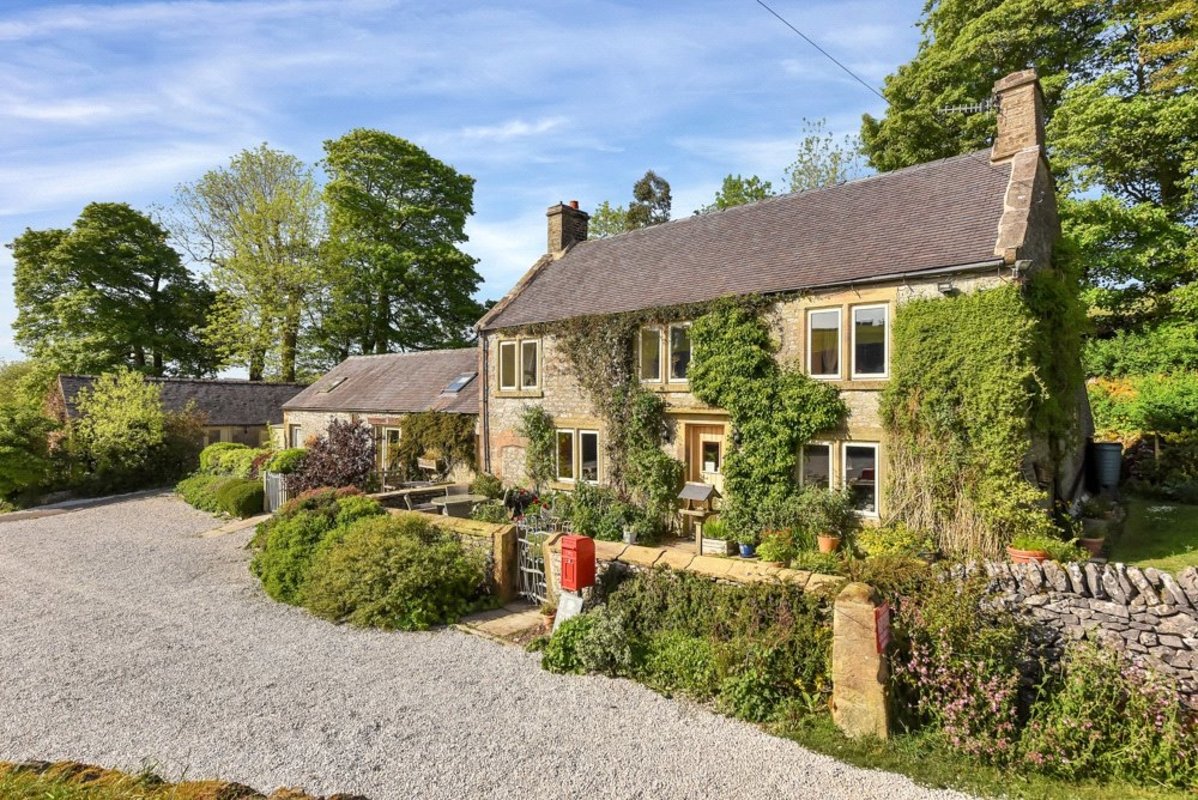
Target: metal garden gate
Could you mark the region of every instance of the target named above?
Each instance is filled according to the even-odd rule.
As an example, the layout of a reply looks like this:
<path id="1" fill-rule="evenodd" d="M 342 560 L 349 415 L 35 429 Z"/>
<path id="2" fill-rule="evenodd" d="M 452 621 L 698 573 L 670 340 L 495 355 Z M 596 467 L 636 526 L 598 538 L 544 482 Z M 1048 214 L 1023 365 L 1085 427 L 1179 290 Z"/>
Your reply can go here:
<path id="1" fill-rule="evenodd" d="M 518 585 L 518 594 L 529 601 L 539 604 L 546 602 L 548 594 L 547 587 L 543 545 L 549 531 L 539 529 L 535 523 L 521 522 L 518 526 L 517 551 Z"/>

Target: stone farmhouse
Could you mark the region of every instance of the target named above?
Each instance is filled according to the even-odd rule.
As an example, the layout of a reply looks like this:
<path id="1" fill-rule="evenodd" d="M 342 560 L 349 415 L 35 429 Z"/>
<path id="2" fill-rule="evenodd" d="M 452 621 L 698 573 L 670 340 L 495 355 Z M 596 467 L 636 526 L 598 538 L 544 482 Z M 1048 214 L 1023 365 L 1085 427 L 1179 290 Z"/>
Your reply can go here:
<path id="1" fill-rule="evenodd" d="M 398 451 L 404 419 L 411 414 L 430 411 L 478 416 L 480 394 L 477 389 L 478 351 L 472 348 L 455 349 L 349 357 L 283 405 L 283 423 L 286 446 L 301 447 L 311 438 L 324 434 L 333 419 L 366 424 L 375 429 L 376 447 L 379 470 L 388 470 Z"/>
<path id="2" fill-rule="evenodd" d="M 886 517 L 887 436 L 879 416 L 879 397 L 890 376 L 893 321 L 906 302 L 1022 282 L 1037 270 L 1049 268 L 1059 228 L 1051 174 L 1044 150 L 1043 99 L 1034 70 L 1008 75 L 994 86 L 1000 110 L 993 148 L 807 192 L 791 194 L 597 240 L 588 239 L 588 216 L 575 202 L 549 207 L 547 251 L 478 324 L 481 352 L 480 466 L 510 483 L 524 483 L 526 441 L 519 434 L 521 414 L 528 404 L 540 404 L 553 418 L 556 429 L 556 477 L 552 488 L 569 489 L 581 481 L 603 484 L 608 471 L 604 421 L 582 390 L 552 325 L 566 320 L 696 304 L 727 296 L 758 295 L 773 301 L 768 315 L 780 362 L 798 363 L 809 377 L 835 385 L 851 412 L 846 424 L 803 444 L 797 482 L 851 488 L 863 517 Z M 672 431 L 663 438 L 663 450 L 684 464 L 686 480 L 721 486 L 721 465 L 734 435 L 726 412 L 697 400 L 687 383 L 691 351 L 687 320 L 641 327 L 634 346 L 640 385 L 663 396 Z M 1062 494 L 1077 491 L 1082 461 L 1080 448 L 1055 465 L 1047 465 L 1044 446 L 1029 445 L 1025 474 Z M 320 383 L 302 397 L 319 395 Z"/>

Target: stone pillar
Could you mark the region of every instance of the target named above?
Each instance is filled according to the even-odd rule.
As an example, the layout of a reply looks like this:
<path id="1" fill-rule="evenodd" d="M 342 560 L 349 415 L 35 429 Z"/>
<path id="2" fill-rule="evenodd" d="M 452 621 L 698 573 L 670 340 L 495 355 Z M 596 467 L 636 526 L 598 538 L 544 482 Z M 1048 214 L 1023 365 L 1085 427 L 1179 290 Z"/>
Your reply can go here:
<path id="1" fill-rule="evenodd" d="M 890 719 L 887 687 L 889 678 L 888 666 L 883 653 L 878 653 L 879 625 L 885 625 L 888 632 L 888 617 L 881 619 L 877 610 L 882 604 L 876 590 L 864 583 L 854 582 L 845 586 L 836 599 L 833 612 L 832 717 L 837 726 L 850 738 L 869 736 L 884 738 L 889 737 Z"/>

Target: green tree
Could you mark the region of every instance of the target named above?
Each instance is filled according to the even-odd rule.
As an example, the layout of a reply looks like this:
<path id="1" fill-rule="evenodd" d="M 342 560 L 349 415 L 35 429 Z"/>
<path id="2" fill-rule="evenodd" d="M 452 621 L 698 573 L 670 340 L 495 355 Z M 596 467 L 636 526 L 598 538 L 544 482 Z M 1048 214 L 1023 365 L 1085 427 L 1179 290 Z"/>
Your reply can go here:
<path id="1" fill-rule="evenodd" d="M 125 366 L 150 374 L 209 374 L 214 366 L 197 335 L 213 296 L 182 264 L 178 253 L 167 244 L 167 232 L 153 220 L 123 203 L 94 203 L 87 206 L 71 228 L 36 231 L 28 229 L 11 243 L 15 262 L 14 293 L 18 314 L 14 327 L 16 343 L 35 358 L 53 362 L 60 370 L 85 373 Z"/>
<path id="2" fill-rule="evenodd" d="M 216 348 L 223 364 L 246 367 L 252 380 L 261 380 L 269 370 L 283 381 L 295 381 L 301 327 L 318 294 L 322 273 L 317 253 L 324 234 L 323 204 L 312 171 L 296 157 L 261 145 L 233 156 L 228 167 L 212 170 L 193 183 L 178 188 L 175 211 L 180 223 L 178 233 L 192 257 L 210 266 L 213 284 L 219 291 L 205 331 L 205 339 Z"/>
<path id="3" fill-rule="evenodd" d="M 613 206 L 610 202 L 604 199 L 590 216 L 588 227 L 588 238 L 601 239 L 629 231 L 627 209 L 621 205 Z"/>
<path id="4" fill-rule="evenodd" d="M 767 180 L 763 180 L 755 175 L 745 177 L 729 174 L 724 179 L 712 203 L 701 208 L 696 213 L 708 213 L 759 201 L 775 195 L 771 182 Z"/>
<path id="5" fill-rule="evenodd" d="M 659 176 L 653 170 L 649 170 L 633 185 L 633 199 L 627 209 L 627 228 L 631 230 L 668 222 L 670 218 L 672 203 L 670 185 L 665 179 Z"/>
<path id="6" fill-rule="evenodd" d="M 325 254 L 332 277 L 322 313 L 321 339 L 323 348 L 334 360 L 354 352 L 377 353 L 459 346 L 469 342 L 469 330 L 483 309 L 472 297 L 481 282 L 475 260 L 457 247 L 466 240 L 464 225 L 473 208 L 474 181 L 412 143 L 383 131 L 356 129 L 336 140 L 326 141 L 323 166 L 330 179 L 323 190 L 330 217 L 330 235 Z"/>
<path id="7" fill-rule="evenodd" d="M 860 152 L 860 142 L 855 136 L 847 135 L 840 141 L 827 128 L 826 120 L 804 120 L 803 135 L 798 144 L 795 159 L 785 170 L 791 192 L 809 191 L 834 186 L 861 175 L 864 169 Z"/>
<path id="8" fill-rule="evenodd" d="M 82 469 L 106 488 L 123 488 L 137 484 L 152 463 L 154 451 L 162 446 L 166 439 L 167 416 L 162 407 L 160 386 L 144 380 L 140 374 L 129 371 L 109 373 L 99 376 L 91 387 L 80 390 L 76 402 L 79 417 L 73 425 L 73 451 Z"/>
<path id="9" fill-rule="evenodd" d="M 1012 71 L 1034 66 L 1042 79 L 1048 116 L 1047 144 L 1058 183 L 1063 231 L 1078 244 L 1094 332 L 1086 347 L 1086 365 L 1093 375 L 1157 374 L 1189 369 L 1195 360 L 1198 308 L 1190 301 L 1198 275 L 1198 210 L 1195 181 L 1198 170 L 1198 92 L 1194 91 L 1195 10 L 1192 0 L 936 0 L 928 5 L 921 24 L 924 36 L 916 56 L 887 79 L 884 92 L 889 104 L 885 118 L 864 117 L 862 135 L 865 151 L 874 167 L 886 170 L 987 147 L 995 130 L 995 113 L 945 113 L 943 107 L 987 99 L 994 81 Z"/>

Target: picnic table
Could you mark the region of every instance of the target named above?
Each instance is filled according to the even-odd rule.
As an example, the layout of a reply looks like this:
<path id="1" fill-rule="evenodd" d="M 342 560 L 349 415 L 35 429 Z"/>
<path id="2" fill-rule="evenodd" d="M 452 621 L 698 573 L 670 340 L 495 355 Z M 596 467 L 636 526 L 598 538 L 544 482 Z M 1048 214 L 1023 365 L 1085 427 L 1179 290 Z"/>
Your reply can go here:
<path id="1" fill-rule="evenodd" d="M 486 495 L 474 494 L 458 494 L 456 495 L 440 496 L 431 498 L 430 503 L 441 508 L 441 513 L 446 516 L 467 517 L 476 505 L 485 502 L 490 498 Z"/>

